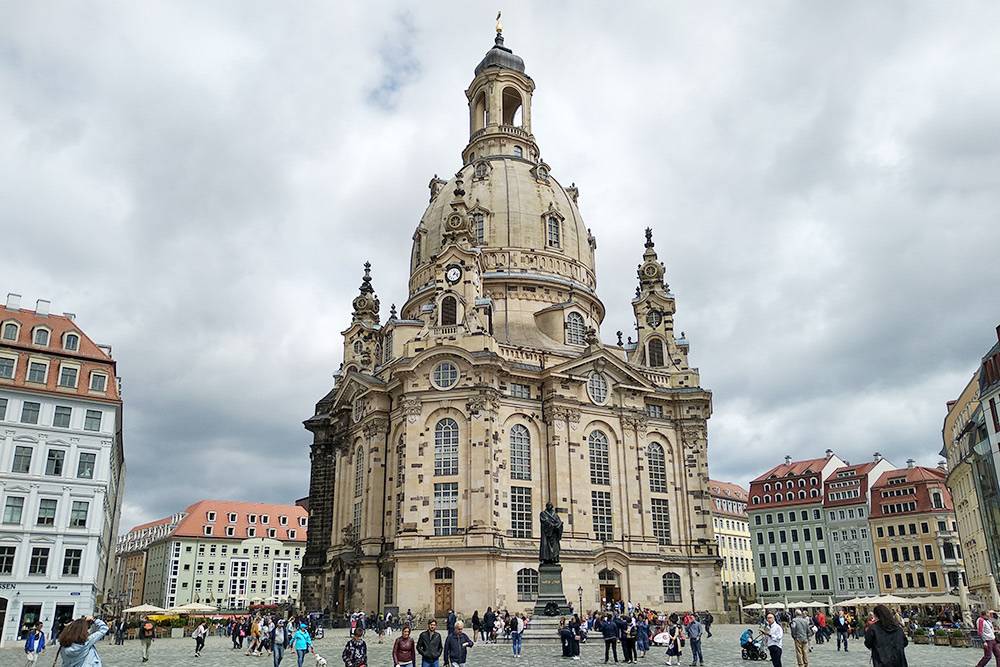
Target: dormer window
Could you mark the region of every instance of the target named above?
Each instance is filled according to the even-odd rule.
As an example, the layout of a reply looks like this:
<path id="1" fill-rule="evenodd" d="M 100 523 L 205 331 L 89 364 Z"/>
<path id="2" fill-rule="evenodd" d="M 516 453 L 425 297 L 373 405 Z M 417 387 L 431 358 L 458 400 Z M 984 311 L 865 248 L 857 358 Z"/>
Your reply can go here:
<path id="1" fill-rule="evenodd" d="M 19 329 L 19 324 L 12 322 L 8 322 L 3 325 L 3 331 L 2 336 L 4 340 L 16 341 L 18 339 Z"/>
<path id="2" fill-rule="evenodd" d="M 102 392 L 106 391 L 107 383 L 107 375 L 94 372 L 96 373 L 91 373 L 90 380 L 90 385 L 89 387 L 90 391 Z"/>
<path id="3" fill-rule="evenodd" d="M 576 312 L 571 312 L 567 315 L 566 322 L 566 344 L 581 345 L 585 344 L 585 327 L 582 315 Z"/>
<path id="4" fill-rule="evenodd" d="M 204 527 L 203 525 L 203 534 L 206 536 L 211 536 L 213 533 L 213 526 L 209 525 L 205 525 Z"/>
<path id="5" fill-rule="evenodd" d="M 235 513 L 229 513 L 228 515 L 228 519 L 229 523 L 236 523 L 237 521 L 237 514 Z"/>
<path id="6" fill-rule="evenodd" d="M 553 215 L 549 215 L 546 220 L 546 244 L 548 247 L 559 248 L 561 247 L 561 231 L 559 218 Z"/>
<path id="7" fill-rule="evenodd" d="M 296 537 L 296 530 L 292 529 L 288 529 L 288 538 L 291 539 L 295 539 Z"/>
<path id="8" fill-rule="evenodd" d="M 79 336 L 74 333 L 67 333 L 64 338 L 64 349 L 71 351 L 77 351 L 79 348 Z"/>
<path id="9" fill-rule="evenodd" d="M 253 524 L 257 523 L 256 522 L 257 516 L 254 514 L 248 514 L 248 523 Z"/>
<path id="10" fill-rule="evenodd" d="M 513 152 L 514 156 L 518 158 L 522 158 L 523 156 L 523 150 L 521 146 L 514 146 L 513 148 Z"/>
<path id="11" fill-rule="evenodd" d="M 279 524 L 283 526 L 287 525 L 287 516 L 283 515 L 279 515 Z"/>
<path id="12" fill-rule="evenodd" d="M 299 517 L 299 518 L 298 522 L 300 527 L 305 527 L 307 523 L 307 521 L 306 517 Z"/>
<path id="13" fill-rule="evenodd" d="M 268 528 L 267 533 L 268 537 L 272 539 L 276 537 L 276 529 L 274 528 Z"/>
<path id="14" fill-rule="evenodd" d="M 216 515 L 217 516 L 215 511 L 210 511 L 208 512 L 207 513 L 207 521 L 215 523 L 216 519 Z"/>
<path id="15" fill-rule="evenodd" d="M 264 514 L 260 516 L 260 523 L 266 526 L 269 522 L 269 515 Z"/>
<path id="16" fill-rule="evenodd" d="M 248 527 L 247 530 L 247 536 L 252 538 L 256 536 L 256 528 L 254 527 Z"/>
<path id="17" fill-rule="evenodd" d="M 41 327 L 39 327 L 34 330 L 33 340 L 35 345 L 44 346 L 49 346 L 50 333 L 49 330 Z"/>
<path id="18" fill-rule="evenodd" d="M 233 526 L 226 526 L 225 532 L 227 537 L 234 537 L 235 535 L 235 527 Z"/>

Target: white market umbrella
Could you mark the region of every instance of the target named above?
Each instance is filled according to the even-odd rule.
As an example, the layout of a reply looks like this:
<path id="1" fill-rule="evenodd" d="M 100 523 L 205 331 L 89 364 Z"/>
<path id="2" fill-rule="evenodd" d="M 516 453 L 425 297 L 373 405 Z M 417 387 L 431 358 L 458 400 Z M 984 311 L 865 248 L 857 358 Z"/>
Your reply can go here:
<path id="1" fill-rule="evenodd" d="M 775 603 L 768 604 L 763 607 L 766 609 L 783 609 L 787 606 L 781 602 L 773 602 Z"/>
<path id="2" fill-rule="evenodd" d="M 123 610 L 124 613 L 140 613 L 144 614 L 157 613 L 162 613 L 166 611 L 165 609 L 152 605 L 145 604 Z"/>
<path id="3" fill-rule="evenodd" d="M 825 602 L 812 601 L 810 602 L 806 602 L 799 605 L 800 607 L 813 609 L 820 608 L 824 608 L 827 606 Z"/>
<path id="4" fill-rule="evenodd" d="M 217 607 L 200 603 L 195 602 L 177 607 L 170 611 L 176 612 L 199 613 L 213 612 L 217 611 Z"/>
<path id="5" fill-rule="evenodd" d="M 751 603 L 753 604 L 749 604 L 742 607 L 743 610 L 759 610 L 763 609 L 762 605 L 759 603 Z"/>

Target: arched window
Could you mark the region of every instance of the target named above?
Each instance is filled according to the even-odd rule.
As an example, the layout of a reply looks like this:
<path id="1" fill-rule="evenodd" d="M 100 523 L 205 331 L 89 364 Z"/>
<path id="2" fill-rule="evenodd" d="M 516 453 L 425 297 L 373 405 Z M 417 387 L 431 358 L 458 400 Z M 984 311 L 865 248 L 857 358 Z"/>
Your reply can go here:
<path id="1" fill-rule="evenodd" d="M 663 599 L 664 602 L 681 602 L 681 587 L 680 576 L 675 573 L 669 572 L 662 575 Z"/>
<path id="2" fill-rule="evenodd" d="M 459 433 L 458 424 L 452 418 L 444 418 L 437 422 L 435 427 L 434 474 L 438 476 L 458 474 L 458 455 Z"/>
<path id="3" fill-rule="evenodd" d="M 590 471 L 591 483 L 597 485 L 610 485 L 609 454 L 608 438 L 601 430 L 596 430 L 591 432 L 588 439 Z"/>
<path id="4" fill-rule="evenodd" d="M 662 367 L 664 364 L 664 355 L 663 344 L 660 339 L 654 338 L 649 341 L 648 346 L 648 359 L 650 367 Z"/>
<path id="5" fill-rule="evenodd" d="M 799 493 L 799 499 L 805 499 L 806 497 L 806 493 L 804 490 L 800 490 Z"/>
<path id="6" fill-rule="evenodd" d="M 602 374 L 596 371 L 591 373 L 588 378 L 587 387 L 588 394 L 590 398 L 595 404 L 602 405 L 606 402 L 608 395 L 608 383 Z"/>
<path id="7" fill-rule="evenodd" d="M 771 496 L 769 495 L 765 495 L 764 498 L 764 503 L 767 504 L 771 502 Z"/>
<path id="8" fill-rule="evenodd" d="M 453 580 L 454 576 L 454 571 L 450 568 L 447 567 L 443 568 L 436 568 L 434 571 L 434 577 L 435 581 L 449 581 Z"/>
<path id="9" fill-rule="evenodd" d="M 546 245 L 550 247 L 559 248 L 561 247 L 561 235 L 560 222 L 558 217 L 551 215 L 546 220 Z"/>
<path id="10" fill-rule="evenodd" d="M 765 483 L 764 487 L 764 491 L 767 492 L 771 490 L 770 488 L 770 484 L 766 483 Z"/>
<path id="11" fill-rule="evenodd" d="M 477 211 L 472 214 L 472 230 L 477 243 L 484 244 L 486 239 L 485 230 L 485 216 L 481 211 Z"/>
<path id="12" fill-rule="evenodd" d="M 521 146 L 514 146 L 513 151 L 514 156 L 520 158 L 524 157 L 523 156 L 523 150 Z"/>
<path id="13" fill-rule="evenodd" d="M 647 449 L 647 457 L 648 463 L 650 491 L 654 493 L 667 493 L 665 469 L 665 458 L 664 451 L 661 445 L 657 443 L 651 443 Z"/>
<path id="14" fill-rule="evenodd" d="M 360 497 L 362 493 L 364 478 L 365 467 L 364 465 L 363 448 L 359 446 L 356 451 L 355 462 L 355 469 L 354 492 L 355 497 Z"/>
<path id="15" fill-rule="evenodd" d="M 933 491 L 931 495 L 932 503 L 934 509 L 943 509 L 943 503 L 941 494 L 937 491 Z"/>
<path id="16" fill-rule="evenodd" d="M 512 479 L 521 480 L 531 480 L 531 468 L 530 435 L 527 428 L 521 424 L 515 424 L 510 430 L 510 473 Z"/>
<path id="17" fill-rule="evenodd" d="M 34 335 L 33 340 L 36 345 L 44 346 L 48 346 L 49 342 L 50 333 L 47 329 L 39 327 L 34 330 Z"/>
<path id="18" fill-rule="evenodd" d="M 758 496 L 753 496 L 751 505 L 752 504 L 755 504 L 753 505 L 759 504 L 760 500 L 760 497 Z"/>
<path id="19" fill-rule="evenodd" d="M 538 571 L 528 568 L 524 568 L 517 571 L 516 576 L 517 597 L 518 601 L 535 601 L 538 594 Z"/>
<path id="20" fill-rule="evenodd" d="M 19 331 L 19 328 L 17 324 L 12 322 L 8 322 L 3 325 L 3 340 L 17 340 Z"/>
<path id="21" fill-rule="evenodd" d="M 804 479 L 800 479 L 798 482 L 799 487 L 805 487 L 806 484 Z"/>
<path id="22" fill-rule="evenodd" d="M 78 350 L 79 346 L 79 338 L 76 334 L 72 333 L 67 333 L 64 338 L 64 346 L 66 350 L 74 351 Z"/>
<path id="23" fill-rule="evenodd" d="M 521 113 L 522 99 L 521 94 L 514 88 L 508 87 L 503 90 L 502 97 L 502 123 L 506 125 L 521 126 Z"/>
<path id="24" fill-rule="evenodd" d="M 568 344 L 581 345 L 585 344 L 585 328 L 583 316 L 576 312 L 571 312 L 567 315 L 566 322 L 566 341 Z"/>
<path id="25" fill-rule="evenodd" d="M 362 342 L 360 340 L 353 342 L 353 350 L 354 354 L 361 354 L 363 347 Z"/>
<path id="26" fill-rule="evenodd" d="M 818 497 L 819 493 L 817 489 L 811 489 L 810 492 L 810 497 L 814 497 L 812 498 Z"/>
<path id="27" fill-rule="evenodd" d="M 452 295 L 446 295 L 441 302 L 441 326 L 457 325 L 457 300 Z"/>
<path id="28" fill-rule="evenodd" d="M 786 482 L 786 488 L 791 489 L 795 488 L 794 487 L 794 483 L 790 480 Z"/>
<path id="29" fill-rule="evenodd" d="M 487 123 L 487 110 L 486 93 L 482 90 L 477 97 L 472 112 L 472 128 L 473 132 L 477 131 L 485 127 Z"/>

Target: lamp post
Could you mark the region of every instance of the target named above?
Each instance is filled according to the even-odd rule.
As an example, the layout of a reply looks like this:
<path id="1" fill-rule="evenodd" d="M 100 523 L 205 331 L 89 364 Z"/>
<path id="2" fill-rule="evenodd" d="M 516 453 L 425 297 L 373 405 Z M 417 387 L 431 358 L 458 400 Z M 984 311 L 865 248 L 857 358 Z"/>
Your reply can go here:
<path id="1" fill-rule="evenodd" d="M 583 589 L 582 585 L 578 586 L 578 590 L 579 606 L 576 613 L 583 615 L 584 613 L 582 601 Z"/>

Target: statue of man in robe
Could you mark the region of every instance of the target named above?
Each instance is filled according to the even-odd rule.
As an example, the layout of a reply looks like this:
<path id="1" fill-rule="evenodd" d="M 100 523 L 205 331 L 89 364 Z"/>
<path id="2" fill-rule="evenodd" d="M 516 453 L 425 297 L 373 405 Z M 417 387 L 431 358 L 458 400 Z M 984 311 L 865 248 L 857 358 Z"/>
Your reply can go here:
<path id="1" fill-rule="evenodd" d="M 551 563 L 558 563 L 560 554 L 560 542 L 563 531 L 563 522 L 556 512 L 550 501 L 539 515 L 541 532 L 540 547 L 540 562 L 544 564 Z"/>

